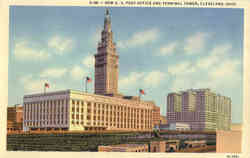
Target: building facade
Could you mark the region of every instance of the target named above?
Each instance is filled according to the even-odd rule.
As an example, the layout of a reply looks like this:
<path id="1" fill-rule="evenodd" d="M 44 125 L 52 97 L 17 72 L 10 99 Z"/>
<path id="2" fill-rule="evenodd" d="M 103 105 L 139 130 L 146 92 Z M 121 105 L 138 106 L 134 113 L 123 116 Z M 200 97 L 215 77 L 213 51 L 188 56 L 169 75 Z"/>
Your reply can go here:
<path id="1" fill-rule="evenodd" d="M 167 119 L 168 123 L 175 123 L 177 122 L 186 123 L 190 125 L 191 130 L 231 130 L 231 98 L 227 97 L 216 94 L 208 89 L 190 89 L 190 90 L 179 92 L 181 93 L 172 93 L 168 94 L 167 99 Z"/>
<path id="2" fill-rule="evenodd" d="M 98 146 L 98 151 L 101 152 L 148 152 L 148 145 L 146 144 L 119 144 L 119 145 L 103 146 Z"/>
<path id="3" fill-rule="evenodd" d="M 149 152 L 166 152 L 166 142 L 164 141 L 152 141 L 151 143 L 150 141 L 149 148 Z"/>
<path id="4" fill-rule="evenodd" d="M 23 103 L 24 101 L 24 126 L 25 130 L 41 130 L 45 129 L 48 130 L 52 129 L 69 130 L 127 130 L 131 131 L 135 130 L 146 131 L 151 131 L 153 122 L 152 117 L 154 103 L 151 101 L 146 101 L 129 99 L 125 99 L 117 97 L 113 97 L 107 96 L 84 93 L 80 91 L 68 90 L 63 91 L 53 92 L 40 94 L 28 95 L 24 96 Z"/>
<path id="5" fill-rule="evenodd" d="M 231 127 L 231 131 L 216 131 L 216 152 L 219 153 L 241 153 L 243 148 L 242 143 L 242 137 L 243 139 L 242 131 L 242 127 L 243 127 L 241 123 L 232 123 Z"/>
<path id="6" fill-rule="evenodd" d="M 119 57 L 116 51 L 116 46 L 114 42 L 113 41 L 113 33 L 111 29 L 111 19 L 110 15 L 109 10 L 106 10 L 106 13 L 104 23 L 104 27 L 101 34 L 101 41 L 98 43 L 97 54 L 95 54 L 95 94 L 102 95 L 117 95 L 118 93 L 118 75 L 119 77 L 118 61 Z"/>
<path id="7" fill-rule="evenodd" d="M 182 123 L 176 122 L 177 123 L 173 123 L 161 124 L 160 123 L 159 128 L 160 132 L 162 130 L 179 131 L 189 131 L 190 129 L 190 125 L 186 123 Z"/>
<path id="8" fill-rule="evenodd" d="M 23 128 L 23 109 L 22 105 L 16 105 L 12 107 L 8 107 L 7 110 L 7 130 L 10 131 L 22 130 Z"/>
<path id="9" fill-rule="evenodd" d="M 161 114 L 160 119 L 160 124 L 167 124 L 167 120 L 166 116 L 162 116 Z"/>
<path id="10" fill-rule="evenodd" d="M 106 146 L 98 146 L 98 151 L 101 152 L 165 152 L 166 150 L 166 141 L 153 141 L 146 144 L 122 144 Z"/>
<path id="11" fill-rule="evenodd" d="M 169 126 L 169 130 L 180 131 L 185 131 L 190 130 L 190 128 L 189 124 L 185 123 L 181 123 L 177 122 L 175 123 L 170 123 Z"/>
<path id="12" fill-rule="evenodd" d="M 159 107 L 155 105 L 153 107 L 153 113 L 152 118 L 153 116 L 152 120 L 153 118 L 153 126 L 156 127 L 154 126 L 159 126 L 160 122 L 160 107 Z"/>

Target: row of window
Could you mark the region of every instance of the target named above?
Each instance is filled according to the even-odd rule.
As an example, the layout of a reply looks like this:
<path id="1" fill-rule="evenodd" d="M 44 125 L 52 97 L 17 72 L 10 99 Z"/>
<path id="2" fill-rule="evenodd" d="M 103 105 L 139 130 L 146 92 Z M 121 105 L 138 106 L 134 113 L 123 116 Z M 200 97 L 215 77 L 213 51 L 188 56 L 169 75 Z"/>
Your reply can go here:
<path id="1" fill-rule="evenodd" d="M 115 110 L 126 111 L 137 112 L 141 111 L 142 113 L 144 112 L 148 113 L 152 112 L 151 110 L 147 109 L 141 109 L 129 107 L 118 105 L 113 105 L 105 104 L 95 103 L 94 102 L 93 107 L 96 110 L 100 110 L 100 108 L 108 110 L 113 110 L 113 109 Z M 73 104 L 72 111 L 79 111 L 80 105 L 83 106 L 80 108 L 83 108 L 84 104 L 84 102 L 82 101 L 76 100 L 72 100 L 72 106 Z M 89 108 L 91 108 L 91 102 L 87 102 L 88 109 Z"/>
<path id="2" fill-rule="evenodd" d="M 144 125 L 146 126 L 142 125 L 140 126 L 136 124 L 131 124 L 133 123 L 129 124 L 113 123 L 111 122 L 107 123 L 93 122 L 93 126 L 107 126 L 119 128 L 136 128 L 147 129 L 151 128 L 151 125 L 149 124 Z M 73 125 L 84 126 L 84 122 L 82 121 L 72 121 L 72 123 Z"/>
<path id="3" fill-rule="evenodd" d="M 113 121 L 111 120 L 115 121 L 119 121 L 117 122 L 122 121 L 128 121 L 132 120 L 130 121 L 135 121 L 139 122 L 139 119 L 128 118 L 124 117 L 126 118 L 122 117 L 114 117 L 116 116 L 111 117 L 97 116 L 94 115 L 93 118 L 93 120 L 101 120 L 105 121 L 103 120 L 109 121 Z M 78 114 L 76 115 L 72 114 L 71 117 L 73 120 L 79 120 L 81 118 L 82 121 L 84 119 L 84 115 L 80 115 Z M 143 121 L 147 122 L 151 120 L 148 118 L 144 118 L 146 119 L 141 120 L 141 122 L 145 122 Z M 89 114 L 87 117 L 87 120 L 90 120 L 91 116 Z"/>
<path id="4" fill-rule="evenodd" d="M 37 122 L 35 121 L 25 122 L 24 125 L 29 126 L 36 126 L 51 125 L 57 125 L 68 124 L 68 122 L 66 119 L 65 121 L 61 120 L 56 120 L 58 121 L 55 120 L 53 121 L 41 121 Z"/>
<path id="5" fill-rule="evenodd" d="M 68 100 L 66 99 L 61 99 L 59 100 L 48 100 L 33 102 L 28 103 L 24 103 L 24 108 L 26 109 L 30 109 L 38 107 L 43 108 L 47 107 L 47 108 L 51 105 L 53 105 L 53 107 L 57 106 L 61 107 L 59 106 L 67 105 Z"/>
<path id="6" fill-rule="evenodd" d="M 58 119 L 56 118 L 61 119 L 67 118 L 67 113 L 61 114 L 41 114 L 35 115 L 31 113 L 27 114 L 24 114 L 24 120 L 37 120 L 41 119 L 39 120 L 46 119 Z"/>

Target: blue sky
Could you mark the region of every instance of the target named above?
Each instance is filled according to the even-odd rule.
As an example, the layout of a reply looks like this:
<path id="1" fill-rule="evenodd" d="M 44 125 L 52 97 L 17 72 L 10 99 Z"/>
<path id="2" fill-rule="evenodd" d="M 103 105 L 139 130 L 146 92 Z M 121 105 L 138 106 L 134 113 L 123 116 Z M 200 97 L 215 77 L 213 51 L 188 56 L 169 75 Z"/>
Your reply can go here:
<path id="1" fill-rule="evenodd" d="M 119 56 L 119 91 L 125 95 L 138 95 L 138 89 L 143 88 L 147 94 L 142 99 L 149 100 L 154 100 L 157 105 L 161 107 L 161 112 L 164 116 L 166 112 L 166 95 L 171 92 L 175 92 L 192 88 L 208 88 L 219 94 L 231 97 L 232 101 L 232 121 L 238 123 L 242 121 L 243 87 L 242 81 L 243 71 L 242 65 L 243 51 L 243 9 L 187 8 L 111 8 L 112 28 Z M 11 6 L 10 11 L 10 45 L 9 68 L 9 106 L 21 102 L 24 94 L 38 93 L 43 92 L 44 82 L 49 82 L 50 86 L 49 91 L 69 89 L 83 90 L 83 76 L 89 76 L 94 78 L 94 66 L 93 56 L 96 52 L 97 43 L 100 39 L 100 33 L 103 26 L 105 8 L 99 7 L 39 7 Z M 89 92 L 93 92 L 94 83 L 89 85 Z"/>

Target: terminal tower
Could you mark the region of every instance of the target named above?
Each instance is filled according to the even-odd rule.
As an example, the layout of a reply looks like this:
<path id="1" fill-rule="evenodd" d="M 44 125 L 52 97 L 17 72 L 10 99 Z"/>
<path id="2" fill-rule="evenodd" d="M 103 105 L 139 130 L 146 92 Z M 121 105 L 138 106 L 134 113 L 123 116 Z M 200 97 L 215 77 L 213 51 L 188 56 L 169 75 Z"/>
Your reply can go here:
<path id="1" fill-rule="evenodd" d="M 118 95 L 118 74 L 119 76 L 118 61 L 119 57 L 116 51 L 116 46 L 114 42 L 113 41 L 113 34 L 111 28 L 111 19 L 110 14 L 108 9 L 107 8 L 105 15 L 104 23 L 104 27 L 101 33 L 101 41 L 98 43 L 97 54 L 95 54 L 95 94 L 101 95 L 116 96 Z"/>

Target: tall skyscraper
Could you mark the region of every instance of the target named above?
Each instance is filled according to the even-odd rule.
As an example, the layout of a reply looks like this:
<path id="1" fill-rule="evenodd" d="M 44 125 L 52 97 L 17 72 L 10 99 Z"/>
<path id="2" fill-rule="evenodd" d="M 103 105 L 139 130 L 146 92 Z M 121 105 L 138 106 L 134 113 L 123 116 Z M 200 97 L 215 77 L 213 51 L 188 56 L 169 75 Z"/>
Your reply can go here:
<path id="1" fill-rule="evenodd" d="M 173 123 L 180 122 L 189 124 L 192 130 L 231 130 L 231 99 L 228 97 L 222 96 L 210 91 L 210 89 L 190 89 L 190 90 L 179 92 L 181 93 L 169 93 L 167 99 L 167 119 L 169 123 Z"/>
<path id="2" fill-rule="evenodd" d="M 114 42 L 113 41 L 113 34 L 111 28 L 111 19 L 110 14 L 108 9 L 107 8 L 104 22 L 104 26 L 103 30 L 101 34 L 101 41 L 98 43 L 97 54 L 95 54 L 95 94 L 104 95 L 116 95 L 118 92 L 118 76 L 119 72 L 118 65 L 118 61 L 119 57 L 116 51 L 116 46 Z"/>

